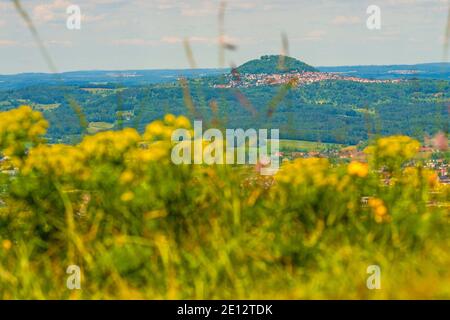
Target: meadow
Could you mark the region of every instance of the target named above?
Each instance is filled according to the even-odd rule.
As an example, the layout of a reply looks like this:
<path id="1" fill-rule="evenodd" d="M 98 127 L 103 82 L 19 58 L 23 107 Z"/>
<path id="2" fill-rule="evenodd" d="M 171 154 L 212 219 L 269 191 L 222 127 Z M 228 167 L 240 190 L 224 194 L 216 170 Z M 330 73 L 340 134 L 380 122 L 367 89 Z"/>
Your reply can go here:
<path id="1" fill-rule="evenodd" d="M 285 140 L 281 139 L 280 142 L 280 149 L 287 152 L 315 152 L 324 151 L 328 149 L 337 148 L 344 146 L 340 144 L 326 143 L 316 142 L 300 140 Z"/>
<path id="2" fill-rule="evenodd" d="M 371 140 L 365 151 L 368 162 L 332 163 L 322 157 L 285 161 L 276 176 L 260 176 L 260 166 L 230 166 L 173 165 L 170 157 L 172 132 L 177 128 L 192 128 L 186 117 L 168 114 L 162 119 L 150 123 L 142 134 L 131 128 L 86 135 L 78 145 L 48 144 L 44 138 L 48 125 L 41 113 L 23 106 L 0 114 L 0 152 L 2 156 L 0 180 L 0 299 L 344 299 L 450 299 L 449 186 L 440 183 L 436 173 L 423 167 L 424 158 L 418 156 L 420 142 L 406 136 L 377 137 Z M 381 271 L 381 288 L 376 291 L 367 288 L 367 267 L 378 264 Z M 81 271 L 81 290 L 70 290 L 67 286 L 67 267 L 77 265 Z M 449 161 L 447 151 L 442 154 Z"/>

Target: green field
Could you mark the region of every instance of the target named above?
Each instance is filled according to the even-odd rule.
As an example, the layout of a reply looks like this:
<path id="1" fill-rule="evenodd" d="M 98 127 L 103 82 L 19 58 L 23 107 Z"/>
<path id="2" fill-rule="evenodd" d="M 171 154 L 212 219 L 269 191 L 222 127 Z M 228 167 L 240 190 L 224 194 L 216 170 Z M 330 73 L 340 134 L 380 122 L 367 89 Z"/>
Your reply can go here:
<path id="1" fill-rule="evenodd" d="M 105 122 L 90 122 L 88 128 L 87 127 L 87 132 L 90 134 L 95 134 L 95 133 L 103 131 L 112 129 L 114 126 L 113 124 Z"/>
<path id="2" fill-rule="evenodd" d="M 334 149 L 343 147 L 346 145 L 327 143 L 317 142 L 298 140 L 280 140 L 280 151 L 295 152 L 301 151 L 306 152 L 316 151 L 317 152 L 323 151 L 329 149 Z"/>

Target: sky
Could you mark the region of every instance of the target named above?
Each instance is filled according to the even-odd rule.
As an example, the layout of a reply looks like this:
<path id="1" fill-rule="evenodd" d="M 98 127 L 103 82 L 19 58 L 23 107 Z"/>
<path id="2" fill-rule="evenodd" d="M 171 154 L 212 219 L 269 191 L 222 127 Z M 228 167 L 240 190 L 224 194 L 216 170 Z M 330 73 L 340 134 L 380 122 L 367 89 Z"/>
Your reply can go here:
<path id="1" fill-rule="evenodd" d="M 207 0 L 21 0 L 22 5 L 31 18 L 58 71 L 93 70 L 170 69 L 190 68 L 193 62 L 186 55 L 185 43 L 187 38 L 196 67 L 203 68 L 227 67 L 241 64 L 262 55 L 286 53 L 314 66 L 409 64 L 443 61 L 445 36 L 450 0 Z M 0 0 L 0 74 L 8 74 L 28 72 L 49 72 L 49 68 L 39 50 L 28 28 L 10 0 Z M 81 11 L 81 29 L 73 30 L 67 29 L 67 7 L 77 5 Z M 380 7 L 381 26 L 380 30 L 370 30 L 365 23 L 370 16 L 366 11 L 371 4 Z M 223 31 L 219 31 L 219 10 L 222 2 L 226 2 Z M 226 50 L 224 59 L 220 59 L 219 46 L 224 43 L 232 45 L 236 50 Z M 288 39 L 288 46 L 283 50 L 283 34 Z"/>

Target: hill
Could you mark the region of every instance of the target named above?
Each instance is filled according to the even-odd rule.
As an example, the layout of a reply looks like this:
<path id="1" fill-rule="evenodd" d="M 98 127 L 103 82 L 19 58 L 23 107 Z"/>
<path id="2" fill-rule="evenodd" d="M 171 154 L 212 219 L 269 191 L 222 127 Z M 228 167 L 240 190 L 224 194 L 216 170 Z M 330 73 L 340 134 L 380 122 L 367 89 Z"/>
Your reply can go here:
<path id="1" fill-rule="evenodd" d="M 318 72 L 317 69 L 303 62 L 291 57 L 286 56 L 274 55 L 266 55 L 258 59 L 252 60 L 238 67 L 237 71 L 242 74 L 263 74 L 286 73 L 294 71 L 303 72 L 301 71 Z"/>

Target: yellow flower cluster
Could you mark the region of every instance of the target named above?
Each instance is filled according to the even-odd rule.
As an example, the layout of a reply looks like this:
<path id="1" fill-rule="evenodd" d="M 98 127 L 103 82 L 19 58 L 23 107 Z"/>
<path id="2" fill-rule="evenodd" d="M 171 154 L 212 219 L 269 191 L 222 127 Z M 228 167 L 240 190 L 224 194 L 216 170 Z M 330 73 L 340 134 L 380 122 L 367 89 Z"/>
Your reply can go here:
<path id="1" fill-rule="evenodd" d="M 25 152 L 26 144 L 35 144 L 41 142 L 41 138 L 46 132 L 48 125 L 47 121 L 43 117 L 41 113 L 34 111 L 28 106 L 21 106 L 19 108 L 0 113 L 0 148 L 5 156 L 16 157 L 14 156 L 22 157 Z"/>
<path id="2" fill-rule="evenodd" d="M 134 129 L 128 128 L 120 131 L 109 131 L 98 133 L 92 136 L 85 137 L 78 147 L 88 159 L 101 161 L 106 160 L 121 160 L 127 152 L 136 148 L 141 140 L 139 133 Z"/>
<path id="3" fill-rule="evenodd" d="M 438 175 L 437 174 L 437 173 L 431 170 L 424 170 L 424 172 L 423 172 L 427 182 L 430 188 L 433 188 L 439 185 L 440 184 Z"/>
<path id="4" fill-rule="evenodd" d="M 180 128 L 189 129 L 191 128 L 191 124 L 189 120 L 189 119 L 184 116 L 178 116 L 177 118 L 173 120 L 173 126 L 176 128 Z M 165 118 L 165 120 L 169 125 L 170 123 L 171 115 L 167 115 Z"/>
<path id="5" fill-rule="evenodd" d="M 177 117 L 171 114 L 167 114 L 163 121 L 157 120 L 148 125 L 143 135 L 143 148 L 137 148 L 128 153 L 127 159 L 133 164 L 138 165 L 146 164 L 153 161 L 158 161 L 169 160 L 172 144 L 171 142 L 172 134 L 176 129 L 191 129 L 191 124 L 188 118 L 184 116 L 179 116 Z"/>
<path id="6" fill-rule="evenodd" d="M 11 249 L 12 245 L 12 242 L 8 239 L 2 241 L 2 246 L 3 250 L 7 251 Z"/>
<path id="7" fill-rule="evenodd" d="M 134 193 L 131 191 L 127 191 L 121 195 L 121 201 L 125 202 L 129 202 L 133 200 L 134 198 Z"/>
<path id="8" fill-rule="evenodd" d="M 120 184 L 127 185 L 142 175 L 148 163 L 154 161 L 170 161 L 171 135 L 176 128 L 190 129 L 190 121 L 184 116 L 176 117 L 170 114 L 165 116 L 164 121 L 155 121 L 149 125 L 143 137 L 135 130 L 129 128 L 119 131 L 108 131 L 85 137 L 80 144 L 73 146 L 59 144 L 55 145 L 38 144 L 33 147 L 30 142 L 37 141 L 40 135 L 44 134 L 47 123 L 42 117 L 40 113 L 32 111 L 30 107 L 22 107 L 16 110 L 2 113 L 0 123 L 0 145 L 5 155 L 12 156 L 17 153 L 19 146 L 23 156 L 23 160 L 20 164 L 21 173 L 25 175 L 38 174 L 43 177 L 49 177 L 74 181 L 84 181 L 91 177 L 97 163 L 102 164 L 116 164 L 122 172 L 119 179 Z M 123 202 L 131 201 L 133 197 L 131 193 L 124 193 L 122 197 Z M 26 155 L 25 151 L 28 146 L 32 147 Z M 23 145 L 19 144 L 23 140 Z"/>
<path id="9" fill-rule="evenodd" d="M 89 171 L 88 166 L 85 165 L 85 156 L 81 150 L 77 147 L 58 144 L 60 145 L 40 145 L 30 150 L 29 154 L 25 161 L 21 172 L 26 175 L 35 172 L 52 177 L 63 177 L 85 179 L 89 178 Z"/>
<path id="10" fill-rule="evenodd" d="M 433 170 L 414 167 L 408 167 L 403 170 L 402 175 L 402 182 L 412 187 L 418 188 L 422 183 L 433 189 L 440 186 L 439 178 L 436 172 L 433 171 Z"/>
<path id="11" fill-rule="evenodd" d="M 386 222 L 389 221 L 388 211 L 384 202 L 384 201 L 378 198 L 370 198 L 368 202 L 369 207 L 371 208 L 374 215 L 375 221 L 378 223 Z"/>
<path id="12" fill-rule="evenodd" d="M 393 163 L 404 162 L 410 160 L 418 154 L 420 148 L 420 144 L 418 141 L 411 138 L 407 136 L 392 136 L 390 137 L 385 137 L 381 138 L 376 141 L 375 145 L 367 147 L 364 152 L 373 158 L 377 161 L 383 164 L 392 165 Z"/>
<path id="13" fill-rule="evenodd" d="M 355 161 L 352 161 L 348 166 L 347 170 L 349 175 L 358 177 L 363 178 L 367 176 L 369 172 L 369 168 L 367 164 Z"/>
<path id="14" fill-rule="evenodd" d="M 121 184 L 126 185 L 130 183 L 134 180 L 135 176 L 135 174 L 130 170 L 125 170 L 121 175 L 119 180 Z"/>
<path id="15" fill-rule="evenodd" d="M 330 167 L 329 161 L 327 159 L 319 158 L 310 158 L 308 159 L 297 159 L 292 162 L 287 163 L 283 165 L 282 169 L 277 173 L 276 178 L 278 182 L 297 185 L 307 182 L 311 182 L 317 185 L 323 185 L 327 183 L 331 176 L 326 173 Z"/>
<path id="16" fill-rule="evenodd" d="M 163 140 L 170 141 L 173 131 L 177 129 L 190 129 L 191 125 L 190 121 L 186 117 L 182 116 L 177 117 L 171 114 L 169 114 L 164 117 L 164 121 L 158 120 L 153 122 L 147 126 L 144 135 L 144 139 L 148 141 Z"/>
<path id="17" fill-rule="evenodd" d="M 145 165 L 151 162 L 156 161 L 168 160 L 169 159 L 171 144 L 167 141 L 157 141 L 143 147 L 132 149 L 126 156 L 126 161 L 127 159 L 128 166 Z"/>

